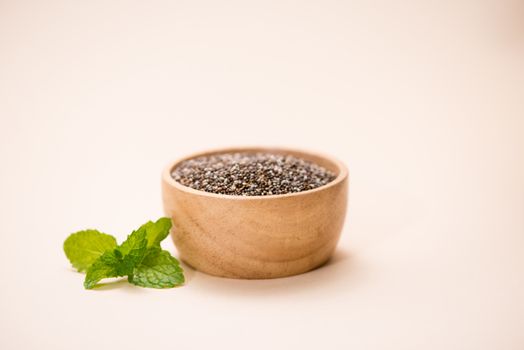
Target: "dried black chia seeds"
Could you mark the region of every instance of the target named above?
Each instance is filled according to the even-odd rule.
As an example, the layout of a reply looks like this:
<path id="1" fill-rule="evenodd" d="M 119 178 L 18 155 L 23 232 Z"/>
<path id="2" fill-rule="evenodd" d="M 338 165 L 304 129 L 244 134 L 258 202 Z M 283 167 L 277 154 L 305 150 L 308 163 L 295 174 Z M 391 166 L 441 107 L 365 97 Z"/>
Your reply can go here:
<path id="1" fill-rule="evenodd" d="M 212 193 L 242 196 L 254 196 L 275 195 L 300 192 L 317 188 L 333 181 L 336 177 L 334 173 L 316 164 L 294 156 L 266 153 L 225 153 L 209 156 L 198 157 L 184 161 L 173 170 L 171 174 L 176 181 L 191 188 Z"/>

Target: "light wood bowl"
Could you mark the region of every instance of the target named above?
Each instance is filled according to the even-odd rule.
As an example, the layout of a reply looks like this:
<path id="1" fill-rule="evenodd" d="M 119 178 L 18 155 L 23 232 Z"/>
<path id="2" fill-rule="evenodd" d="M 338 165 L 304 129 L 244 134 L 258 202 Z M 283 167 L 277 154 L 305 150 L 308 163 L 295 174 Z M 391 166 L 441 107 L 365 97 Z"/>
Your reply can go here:
<path id="1" fill-rule="evenodd" d="M 194 154 L 169 164 L 164 170 L 162 176 L 162 190 L 164 211 L 173 221 L 172 237 L 182 260 L 197 270 L 213 275 L 231 278 L 256 279 L 275 278 L 299 274 L 318 267 L 328 260 L 336 247 L 343 225 L 346 213 L 348 193 L 348 170 L 342 163 L 330 157 L 302 151 L 278 148 L 229 148 Z M 316 163 L 334 172 L 337 176 L 332 182 L 312 190 L 281 195 L 257 196 L 238 196 L 215 194 L 193 189 L 176 182 L 171 175 L 172 170 L 182 161 L 195 157 L 229 152 L 265 152 L 293 155 Z"/>

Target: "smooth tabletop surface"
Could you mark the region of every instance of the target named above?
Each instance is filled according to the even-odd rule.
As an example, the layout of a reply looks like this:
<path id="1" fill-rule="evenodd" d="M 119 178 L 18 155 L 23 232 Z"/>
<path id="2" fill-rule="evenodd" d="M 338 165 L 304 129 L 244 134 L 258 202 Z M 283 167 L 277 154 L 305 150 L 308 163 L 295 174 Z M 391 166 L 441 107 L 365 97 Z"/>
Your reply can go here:
<path id="1" fill-rule="evenodd" d="M 5 1 L 0 2 L 0 349 L 238 349 L 430 349 L 518 350 L 524 348 L 524 9 L 521 1 L 299 1 Z M 348 216 L 338 248 L 329 264 L 306 274 L 282 279 L 246 281 L 212 277 L 186 267 L 187 285 L 169 290 L 144 289 L 117 281 L 89 291 L 82 289 L 83 275 L 74 272 L 61 250 L 68 233 L 91 227 L 115 235 L 121 241 L 142 222 L 162 216 L 159 175 L 168 162 L 195 152 L 220 147 L 253 145 L 301 148 L 330 154 L 347 163 L 351 173 Z M 162 245 L 177 255 L 171 240 Z"/>

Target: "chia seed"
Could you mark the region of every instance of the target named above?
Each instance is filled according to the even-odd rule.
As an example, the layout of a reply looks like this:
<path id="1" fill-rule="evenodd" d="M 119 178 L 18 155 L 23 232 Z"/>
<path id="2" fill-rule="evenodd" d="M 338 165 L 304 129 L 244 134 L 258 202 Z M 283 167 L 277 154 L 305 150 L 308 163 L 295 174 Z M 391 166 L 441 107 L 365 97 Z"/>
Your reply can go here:
<path id="1" fill-rule="evenodd" d="M 172 171 L 171 176 L 179 183 L 194 189 L 217 194 L 244 196 L 254 196 L 277 195 L 300 192 L 317 188 L 333 181 L 336 177 L 334 173 L 317 164 L 294 156 L 268 153 L 225 153 L 215 155 L 198 157 L 184 161 Z"/>

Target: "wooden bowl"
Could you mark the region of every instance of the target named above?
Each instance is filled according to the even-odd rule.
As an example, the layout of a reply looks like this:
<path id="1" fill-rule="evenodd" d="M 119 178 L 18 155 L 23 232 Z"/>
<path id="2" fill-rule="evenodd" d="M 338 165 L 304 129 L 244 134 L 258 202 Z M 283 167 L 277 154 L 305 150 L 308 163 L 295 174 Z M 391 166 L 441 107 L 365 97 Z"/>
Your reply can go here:
<path id="1" fill-rule="evenodd" d="M 343 225 L 346 213 L 348 193 L 348 170 L 342 163 L 330 157 L 302 151 L 277 148 L 231 148 L 198 153 L 169 164 L 164 170 L 162 176 L 162 190 L 164 211 L 173 221 L 172 237 L 182 260 L 197 270 L 213 275 L 231 278 L 256 279 L 275 278 L 299 274 L 314 269 L 328 260 L 336 247 Z M 215 194 L 193 189 L 176 182 L 171 175 L 172 170 L 182 161 L 196 157 L 229 152 L 267 152 L 279 154 L 288 154 L 314 162 L 334 172 L 337 176 L 332 182 L 312 190 L 281 195 L 257 196 L 239 196 Z"/>

